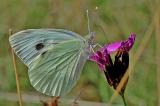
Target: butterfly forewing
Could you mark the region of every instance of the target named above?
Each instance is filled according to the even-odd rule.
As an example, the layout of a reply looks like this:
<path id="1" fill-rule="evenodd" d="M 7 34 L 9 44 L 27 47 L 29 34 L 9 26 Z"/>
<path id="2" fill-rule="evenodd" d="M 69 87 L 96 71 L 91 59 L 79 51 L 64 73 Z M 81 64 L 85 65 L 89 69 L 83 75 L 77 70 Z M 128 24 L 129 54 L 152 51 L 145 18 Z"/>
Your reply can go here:
<path id="1" fill-rule="evenodd" d="M 70 31 L 68 31 L 61 29 L 29 29 L 27 30 L 21 31 L 17 33 L 16 33 L 12 36 L 9 39 L 11 46 L 20 59 L 29 67 L 34 58 L 46 51 L 48 48 L 48 46 L 52 45 L 52 46 L 60 43 L 64 41 L 70 40 L 73 39 L 79 39 L 84 41 L 84 39 L 82 37 L 75 33 Z"/>

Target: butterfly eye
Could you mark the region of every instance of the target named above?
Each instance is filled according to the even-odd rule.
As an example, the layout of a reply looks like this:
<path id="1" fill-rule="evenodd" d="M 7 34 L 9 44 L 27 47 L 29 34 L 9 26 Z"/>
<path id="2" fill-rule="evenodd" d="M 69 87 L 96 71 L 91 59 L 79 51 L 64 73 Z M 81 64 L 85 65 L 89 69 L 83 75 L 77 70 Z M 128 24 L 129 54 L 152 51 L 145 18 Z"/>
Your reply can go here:
<path id="1" fill-rule="evenodd" d="M 36 50 L 39 50 L 43 48 L 44 46 L 44 44 L 42 43 L 40 43 L 35 46 Z"/>

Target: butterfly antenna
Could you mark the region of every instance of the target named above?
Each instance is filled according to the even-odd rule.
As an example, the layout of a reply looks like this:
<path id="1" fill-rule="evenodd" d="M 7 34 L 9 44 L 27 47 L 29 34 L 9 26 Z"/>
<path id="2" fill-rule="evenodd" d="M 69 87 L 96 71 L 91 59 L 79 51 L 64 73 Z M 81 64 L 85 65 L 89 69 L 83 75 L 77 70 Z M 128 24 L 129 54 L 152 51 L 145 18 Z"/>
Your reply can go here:
<path id="1" fill-rule="evenodd" d="M 86 10 L 87 14 L 88 26 L 88 30 L 89 34 L 91 34 L 90 23 L 89 16 L 89 12 L 87 8 L 87 12 Z"/>

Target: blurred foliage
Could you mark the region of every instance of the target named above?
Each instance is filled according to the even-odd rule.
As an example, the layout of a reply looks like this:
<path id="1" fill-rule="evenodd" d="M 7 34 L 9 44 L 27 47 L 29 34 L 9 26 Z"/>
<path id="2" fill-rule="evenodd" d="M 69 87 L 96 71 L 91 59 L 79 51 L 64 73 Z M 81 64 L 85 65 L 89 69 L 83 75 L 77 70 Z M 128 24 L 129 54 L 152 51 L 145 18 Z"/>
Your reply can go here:
<path id="1" fill-rule="evenodd" d="M 86 9 L 89 9 L 90 13 L 89 12 L 90 18 L 92 31 L 96 32 L 96 42 L 97 42 L 103 45 L 110 42 L 123 39 L 127 39 L 128 35 L 132 32 L 136 32 L 136 41 L 134 46 L 130 53 L 130 65 L 132 66 L 134 55 L 137 51 L 141 43 L 146 36 L 146 33 L 149 29 L 153 20 L 154 13 L 157 9 L 157 5 L 156 0 L 90 0 L 1 0 L 0 7 L 0 92 L 16 92 L 16 86 L 11 54 L 9 45 L 8 40 L 8 30 L 12 29 L 14 33 L 24 29 L 39 28 L 60 28 L 70 30 L 78 33 L 84 36 L 88 34 L 86 13 Z M 136 64 L 135 64 L 131 73 L 129 81 L 126 90 L 126 94 L 127 102 L 134 106 L 135 105 L 152 106 L 156 105 L 157 101 L 156 73 L 155 52 L 155 38 L 153 33 L 148 42 L 144 50 Z M 103 73 L 99 71 L 98 67 L 95 63 L 87 62 L 85 66 L 80 79 L 76 86 L 68 96 L 74 98 L 83 89 L 81 99 L 85 100 L 103 102 L 108 102 L 114 91 L 108 85 Z M 17 63 L 20 79 L 20 86 L 22 91 L 28 92 L 32 91 L 37 92 L 30 84 L 27 74 L 27 68 L 22 64 L 17 57 Z M 18 104 L 7 101 L 7 102 L 0 100 L 0 105 L 15 106 Z M 120 97 L 116 101 L 121 104 L 123 103 Z M 94 9 L 98 6 L 98 10 Z"/>

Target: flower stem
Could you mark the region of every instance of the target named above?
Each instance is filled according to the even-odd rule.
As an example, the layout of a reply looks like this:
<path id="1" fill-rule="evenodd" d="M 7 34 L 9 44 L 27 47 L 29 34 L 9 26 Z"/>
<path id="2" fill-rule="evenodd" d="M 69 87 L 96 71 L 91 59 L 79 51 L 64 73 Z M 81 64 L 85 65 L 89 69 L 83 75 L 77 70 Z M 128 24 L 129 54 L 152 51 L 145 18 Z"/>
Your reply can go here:
<path id="1" fill-rule="evenodd" d="M 125 101 L 124 93 L 120 94 L 123 100 L 124 106 L 127 106 L 126 99 Z"/>

